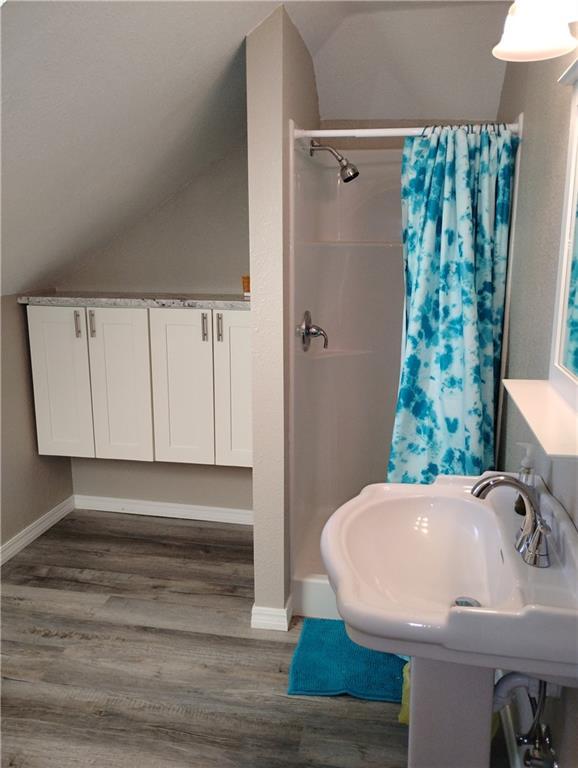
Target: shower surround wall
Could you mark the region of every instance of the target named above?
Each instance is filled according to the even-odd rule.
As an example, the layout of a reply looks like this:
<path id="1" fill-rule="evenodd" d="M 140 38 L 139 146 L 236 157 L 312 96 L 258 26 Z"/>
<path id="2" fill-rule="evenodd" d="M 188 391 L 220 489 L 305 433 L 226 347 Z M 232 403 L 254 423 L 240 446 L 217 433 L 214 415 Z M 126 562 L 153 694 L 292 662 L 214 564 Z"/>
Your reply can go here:
<path id="1" fill-rule="evenodd" d="M 297 140 L 294 153 L 294 194 L 291 287 L 294 328 L 300 323 L 304 311 L 310 309 L 314 321 L 329 333 L 329 349 L 323 350 L 321 340 L 313 338 L 309 352 L 304 352 L 297 337 L 293 336 L 291 357 L 291 522 L 293 595 L 296 614 L 315 616 L 335 616 L 335 603 L 320 556 L 319 541 L 322 527 L 334 510 L 368 484 L 385 480 L 398 385 L 404 293 L 401 233 L 400 180 L 401 150 L 347 150 L 346 155 L 359 168 L 361 176 L 345 185 L 339 178 L 337 162 L 326 152 L 310 158 L 306 140 Z"/>

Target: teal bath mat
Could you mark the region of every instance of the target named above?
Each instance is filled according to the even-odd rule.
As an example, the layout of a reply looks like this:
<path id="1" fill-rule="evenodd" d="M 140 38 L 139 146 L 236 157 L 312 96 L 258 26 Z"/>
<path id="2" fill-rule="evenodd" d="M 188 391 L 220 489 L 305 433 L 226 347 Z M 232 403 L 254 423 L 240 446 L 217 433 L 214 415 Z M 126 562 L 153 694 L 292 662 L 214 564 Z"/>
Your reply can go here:
<path id="1" fill-rule="evenodd" d="M 348 638 L 343 621 L 322 619 L 305 618 L 300 638 L 290 666 L 288 694 L 292 695 L 329 696 L 348 694 L 357 698 L 377 701 L 400 702 L 402 697 L 403 669 L 406 661 L 393 654 L 378 652 L 358 645 Z"/>

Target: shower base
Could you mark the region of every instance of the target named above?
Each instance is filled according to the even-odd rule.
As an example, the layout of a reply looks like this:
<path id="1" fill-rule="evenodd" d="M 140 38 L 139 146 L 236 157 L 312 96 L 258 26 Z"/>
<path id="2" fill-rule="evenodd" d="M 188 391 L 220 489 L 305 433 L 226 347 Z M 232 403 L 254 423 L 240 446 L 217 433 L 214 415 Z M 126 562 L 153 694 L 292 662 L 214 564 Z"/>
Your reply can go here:
<path id="1" fill-rule="evenodd" d="M 307 528 L 299 543 L 293 563 L 292 588 L 293 615 L 317 618 L 340 618 L 337 610 L 335 595 L 330 585 L 324 564 L 321 559 L 320 546 L 321 532 L 332 510 L 318 512 L 308 520 Z"/>

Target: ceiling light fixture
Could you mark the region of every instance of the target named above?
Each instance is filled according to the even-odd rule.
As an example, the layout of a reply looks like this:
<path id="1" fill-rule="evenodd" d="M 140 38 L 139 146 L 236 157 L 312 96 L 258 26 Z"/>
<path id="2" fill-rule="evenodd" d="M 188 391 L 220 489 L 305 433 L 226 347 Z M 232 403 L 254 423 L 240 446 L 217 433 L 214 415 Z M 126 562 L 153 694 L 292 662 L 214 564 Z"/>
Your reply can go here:
<path id="1" fill-rule="evenodd" d="M 570 52 L 578 46 L 578 41 L 570 32 L 569 23 L 578 17 L 578 0 L 517 0 L 511 5 L 505 21 L 503 34 L 501 40 L 492 50 L 493 55 L 498 59 L 517 62 L 538 61 L 557 57 Z"/>

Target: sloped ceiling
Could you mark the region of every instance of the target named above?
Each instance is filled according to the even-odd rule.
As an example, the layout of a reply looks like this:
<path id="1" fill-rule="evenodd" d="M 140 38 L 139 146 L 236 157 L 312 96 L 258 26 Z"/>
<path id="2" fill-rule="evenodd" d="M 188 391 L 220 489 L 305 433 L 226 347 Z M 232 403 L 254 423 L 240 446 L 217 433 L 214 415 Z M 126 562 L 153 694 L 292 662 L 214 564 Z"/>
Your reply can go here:
<path id="1" fill-rule="evenodd" d="M 197 172 L 245 141 L 245 75 L 243 42 L 245 35 L 272 11 L 273 3 L 155 2 L 7 2 L 2 8 L 3 68 L 3 294 L 43 285 L 56 268 L 120 231 L 186 184 Z"/>
<path id="2" fill-rule="evenodd" d="M 272 2 L 9 2 L 2 6 L 3 166 L 2 294 L 48 285 L 49 277 L 81 255 L 119 234 L 221 157 L 245 143 L 245 98 L 244 37 L 279 4 Z M 431 2 L 289 2 L 286 7 L 314 57 L 322 118 L 493 118 L 497 110 L 504 70 L 489 54 L 499 35 L 508 3 L 499 2 Z"/>
<path id="3" fill-rule="evenodd" d="M 344 2 L 332 14 L 330 8 L 318 8 L 318 23 L 312 23 L 309 3 L 289 3 L 286 8 L 299 29 L 314 59 L 322 119 L 393 119 L 397 118 L 434 119 L 492 119 L 496 117 L 506 66 L 491 55 L 491 49 L 500 38 L 509 3 L 499 2 L 468 2 L 394 2 L 388 3 Z"/>

